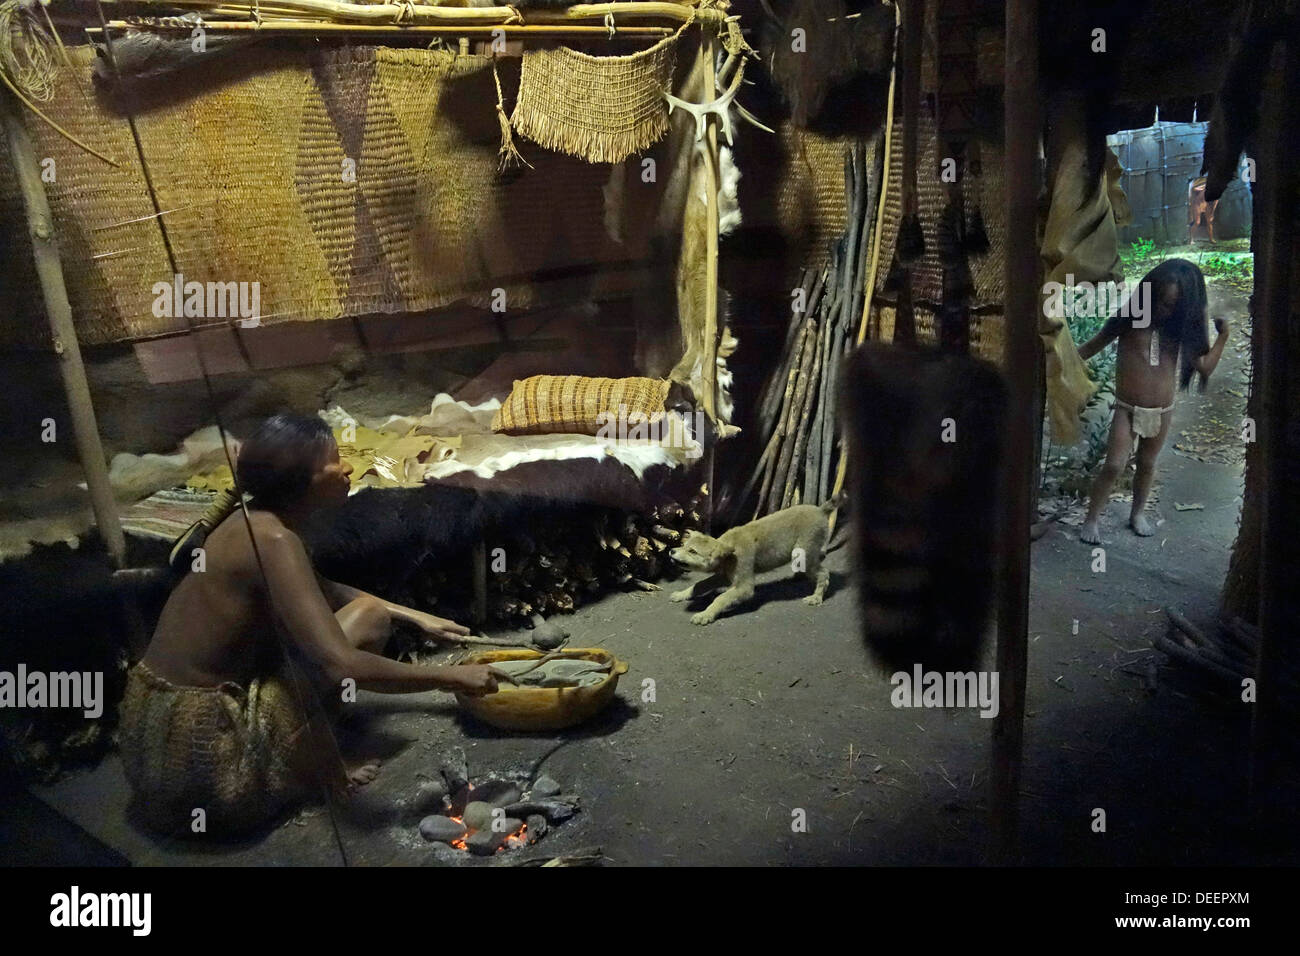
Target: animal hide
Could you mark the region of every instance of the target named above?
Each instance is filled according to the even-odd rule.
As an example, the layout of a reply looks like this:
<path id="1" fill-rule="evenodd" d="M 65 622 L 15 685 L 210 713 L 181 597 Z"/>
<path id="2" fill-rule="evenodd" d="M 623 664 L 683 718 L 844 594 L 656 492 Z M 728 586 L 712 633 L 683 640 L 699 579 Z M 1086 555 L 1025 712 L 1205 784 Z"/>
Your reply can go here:
<path id="1" fill-rule="evenodd" d="M 1234 34 L 1230 64 L 1219 94 L 1215 98 L 1204 147 L 1203 171 L 1208 175 L 1203 197 L 1208 201 L 1217 201 L 1238 172 L 1238 160 L 1255 135 L 1259 121 L 1259 102 L 1274 43 L 1282 36 L 1281 24 L 1275 19 L 1266 18 L 1249 6 L 1242 10 L 1244 22 Z"/>
<path id="2" fill-rule="evenodd" d="M 881 102 L 893 60 L 895 21 L 894 7 L 871 0 L 789 0 L 772 4 L 774 18 L 766 17 L 760 42 L 760 55 L 791 111 L 791 120 L 798 126 L 832 134 L 845 133 L 844 121 L 861 121 L 870 113 L 863 104 Z M 856 131 L 865 136 L 883 121 L 883 115 L 873 115 L 865 121 L 871 128 Z"/>
<path id="3" fill-rule="evenodd" d="M 997 492 L 1007 394 L 1000 372 L 989 363 L 928 348 L 910 349 L 870 342 L 850 356 L 840 397 L 849 451 L 849 494 L 856 528 L 855 569 L 860 593 L 863 637 L 875 660 L 888 672 L 909 671 L 918 663 L 924 670 L 965 671 L 979 665 L 996 579 Z"/>
<path id="4" fill-rule="evenodd" d="M 492 433 L 491 421 L 501 402 L 495 398 L 475 406 L 456 401 L 444 392 L 435 398 L 428 416 L 391 416 L 381 421 L 357 423 L 380 431 L 460 438 L 454 453 L 426 461 L 418 470 L 417 480 L 436 480 L 467 471 L 484 480 L 529 462 L 613 459 L 626 467 L 640 480 L 655 464 L 671 468 L 699 458 L 703 449 L 683 418 L 671 412 L 672 424 L 666 419 L 658 425 L 660 439 L 631 437 L 615 442 L 588 435 L 560 434 L 513 436 Z M 336 405 L 319 414 L 336 429 L 354 418 Z"/>

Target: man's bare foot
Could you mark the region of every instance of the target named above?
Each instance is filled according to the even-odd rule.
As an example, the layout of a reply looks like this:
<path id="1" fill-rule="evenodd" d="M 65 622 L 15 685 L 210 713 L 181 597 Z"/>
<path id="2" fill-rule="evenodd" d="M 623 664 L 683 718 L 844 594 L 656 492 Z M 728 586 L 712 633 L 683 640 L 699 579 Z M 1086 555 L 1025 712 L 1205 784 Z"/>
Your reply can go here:
<path id="1" fill-rule="evenodd" d="M 1143 513 L 1138 513 L 1131 516 L 1130 522 L 1130 526 L 1134 533 L 1140 536 L 1150 536 L 1154 534 L 1155 528 L 1151 521 Z"/>
<path id="2" fill-rule="evenodd" d="M 1079 537 L 1082 542 L 1096 545 L 1101 543 L 1101 536 L 1099 531 L 1098 520 L 1093 520 L 1084 522 L 1080 530 Z"/>
<path id="3" fill-rule="evenodd" d="M 348 790 L 353 791 L 373 781 L 379 775 L 381 763 L 378 759 L 372 759 L 347 768 Z"/>

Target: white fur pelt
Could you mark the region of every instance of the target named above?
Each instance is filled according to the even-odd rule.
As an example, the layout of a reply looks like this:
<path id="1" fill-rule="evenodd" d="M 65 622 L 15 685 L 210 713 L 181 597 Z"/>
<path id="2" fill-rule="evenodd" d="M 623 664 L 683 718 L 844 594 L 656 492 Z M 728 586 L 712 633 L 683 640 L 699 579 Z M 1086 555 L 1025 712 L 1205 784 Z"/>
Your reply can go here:
<path id="1" fill-rule="evenodd" d="M 725 236 L 735 231 L 741 223 L 741 213 L 739 201 L 739 181 L 741 175 L 730 148 L 724 145 L 719 148 L 719 178 L 720 182 L 718 196 L 719 230 L 720 237 Z M 707 197 L 705 193 L 705 182 L 702 178 L 696 195 L 698 200 L 707 204 Z"/>
<path id="2" fill-rule="evenodd" d="M 384 419 L 359 420 L 337 405 L 321 412 L 321 416 L 335 428 L 352 420 L 371 428 L 402 434 L 414 433 L 447 437 L 460 436 L 460 445 L 451 456 L 425 463 L 419 474 L 423 480 L 437 479 L 468 471 L 483 479 L 528 462 L 587 458 L 599 461 L 608 457 L 620 462 L 641 479 L 648 468 L 660 464 L 673 468 L 702 456 L 702 446 L 683 424 L 674 431 L 664 424 L 660 434 L 687 436 L 678 446 L 650 439 L 621 439 L 615 442 L 594 436 L 566 433 L 522 436 L 512 436 L 491 432 L 491 421 L 502 403 L 497 398 L 475 405 L 455 400 L 449 395 L 441 392 L 432 402 L 429 414 L 424 416 L 389 416 Z"/>

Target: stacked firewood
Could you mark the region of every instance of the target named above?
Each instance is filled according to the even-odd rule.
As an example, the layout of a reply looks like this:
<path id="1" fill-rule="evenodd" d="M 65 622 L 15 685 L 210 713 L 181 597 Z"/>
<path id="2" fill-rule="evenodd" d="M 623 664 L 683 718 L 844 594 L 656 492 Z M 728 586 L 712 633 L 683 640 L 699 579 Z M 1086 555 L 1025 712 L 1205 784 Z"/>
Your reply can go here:
<path id="1" fill-rule="evenodd" d="M 526 625 L 534 614 L 567 613 L 611 590 L 659 590 L 652 582 L 674 570 L 669 551 L 678 544 L 686 531 L 702 527 L 704 488 L 683 504 L 667 501 L 642 514 L 605 508 L 587 508 L 570 514 L 567 519 L 530 526 L 525 530 L 498 529 L 486 536 L 487 563 L 488 617 L 491 624 L 509 628 Z M 493 569 L 494 556 L 503 554 L 505 570 Z"/>
<path id="2" fill-rule="evenodd" d="M 1243 680 L 1257 678 L 1260 635 L 1257 627 L 1235 618 L 1224 618 L 1213 633 L 1202 631 L 1177 612 L 1167 608 L 1168 626 L 1166 633 L 1155 638 L 1153 644 L 1174 662 L 1206 677 L 1230 697 L 1239 697 L 1244 687 Z M 1280 699 L 1293 709 L 1300 704 L 1300 690 L 1294 680 L 1282 675 L 1273 675 Z"/>
<path id="3" fill-rule="evenodd" d="M 878 184 L 868 168 L 865 144 L 851 144 L 845 162 L 847 224 L 845 234 L 831 244 L 829 265 L 805 271 L 793 298 L 793 310 L 780 362 L 761 393 L 756 427 L 766 446 L 737 504 L 743 510 L 757 486 L 758 496 L 753 518 L 799 503 L 822 503 L 830 497 L 840 448 L 837 434 L 836 413 L 840 368 L 849 349 L 853 346 L 863 310 L 873 208 Z M 747 519 L 734 513 L 734 520 Z"/>

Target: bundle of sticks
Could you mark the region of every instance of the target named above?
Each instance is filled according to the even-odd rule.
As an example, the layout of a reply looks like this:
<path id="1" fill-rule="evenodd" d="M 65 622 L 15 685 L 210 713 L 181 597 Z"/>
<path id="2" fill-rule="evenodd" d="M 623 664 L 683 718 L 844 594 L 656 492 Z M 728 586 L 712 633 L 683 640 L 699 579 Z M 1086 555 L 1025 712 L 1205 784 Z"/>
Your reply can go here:
<path id="1" fill-rule="evenodd" d="M 757 431 L 765 442 L 764 450 L 736 505 L 744 510 L 756 486 L 759 490 L 753 518 L 799 503 L 819 504 L 829 499 L 838 455 L 842 453 L 837 432 L 837 392 L 843 359 L 852 346 L 863 310 L 873 217 L 879 185 L 878 171 L 868 169 L 866 143 L 854 142 L 846 152 L 845 171 L 847 223 L 845 233 L 831 244 L 827 266 L 805 270 L 794 296 L 792 314 L 780 362 L 762 390 L 757 418 Z"/>
<path id="2" fill-rule="evenodd" d="M 1260 646 L 1260 633 L 1256 627 L 1237 618 L 1227 618 L 1221 622 L 1217 635 L 1209 635 L 1173 609 L 1166 607 L 1165 612 L 1170 621 L 1165 634 L 1157 637 L 1153 644 L 1173 661 L 1207 676 L 1231 695 L 1240 695 L 1243 679 L 1255 678 Z M 1287 690 L 1294 696 L 1295 690 L 1293 686 Z"/>
<path id="3" fill-rule="evenodd" d="M 487 612 L 489 624 L 511 629 L 529 625 L 534 614 L 567 613 L 611 590 L 659 590 L 652 582 L 674 571 L 669 551 L 678 544 L 686 531 L 701 528 L 706 488 L 702 488 L 686 502 L 664 501 L 644 513 L 605 508 L 583 508 L 520 528 L 495 528 L 484 535 L 487 560 Z M 445 560 L 421 570 L 418 599 L 426 606 L 446 607 L 447 592 L 457 592 L 455 584 L 462 571 L 463 555 L 448 564 Z M 503 556 L 503 567 L 497 566 L 498 556 Z"/>

